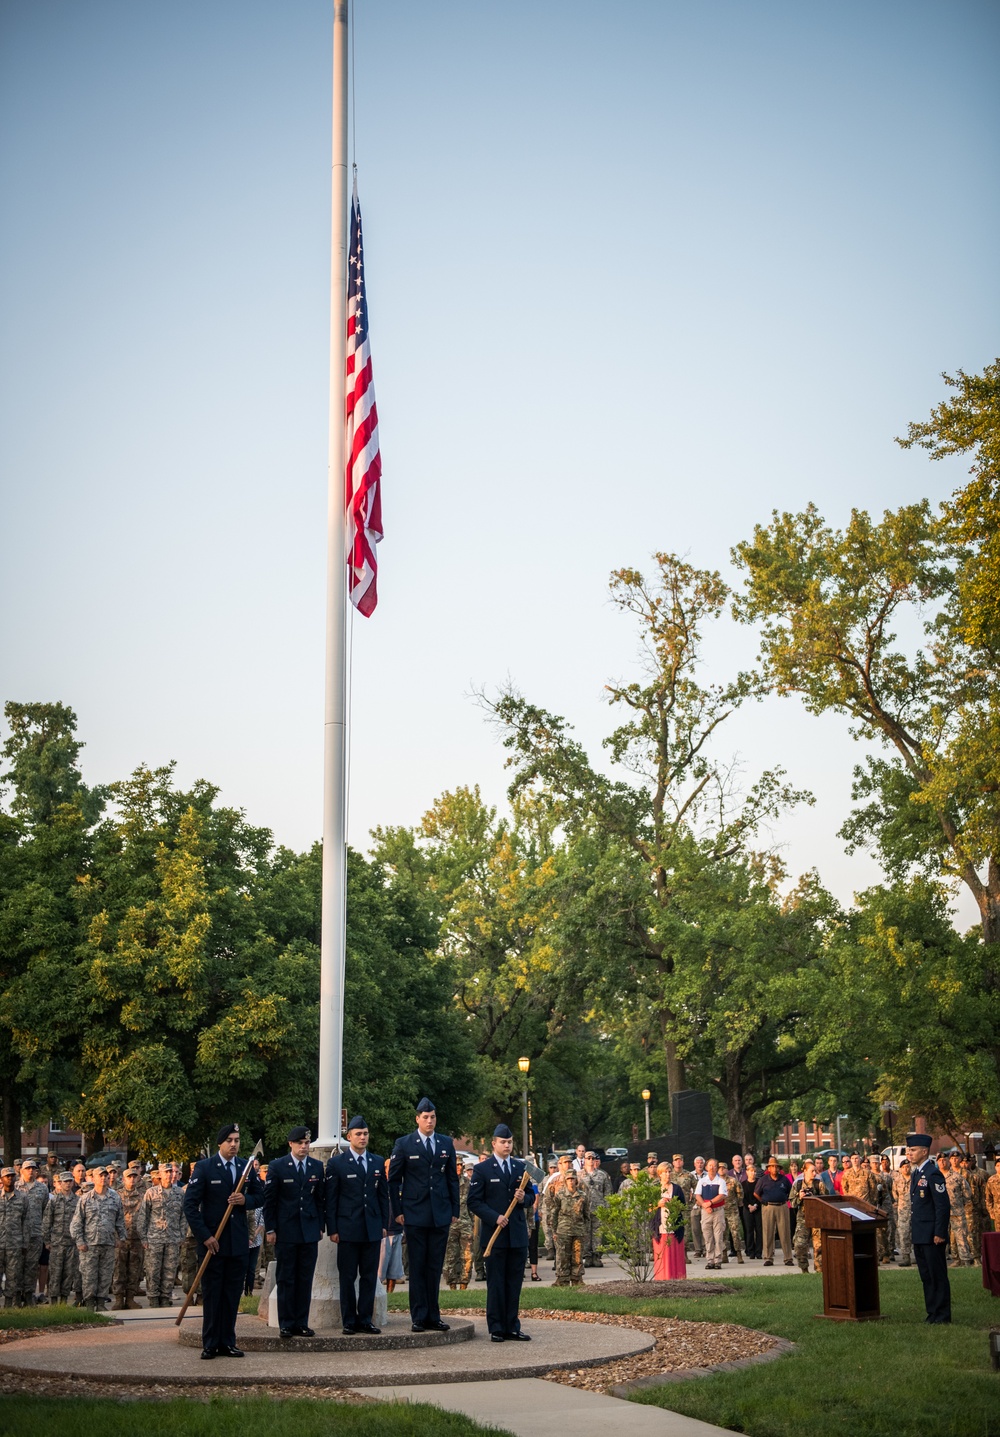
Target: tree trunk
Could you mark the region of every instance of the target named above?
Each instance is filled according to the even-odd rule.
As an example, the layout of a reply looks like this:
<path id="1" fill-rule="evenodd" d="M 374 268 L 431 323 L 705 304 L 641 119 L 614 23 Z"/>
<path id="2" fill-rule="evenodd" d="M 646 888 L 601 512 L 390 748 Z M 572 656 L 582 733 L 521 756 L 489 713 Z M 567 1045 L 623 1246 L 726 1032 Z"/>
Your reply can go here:
<path id="1" fill-rule="evenodd" d="M 11 1165 L 21 1158 L 21 1144 L 22 1120 L 21 1105 L 12 1087 L 5 1087 L 2 1098 L 2 1116 L 4 1151 L 4 1165 Z"/>
<path id="2" fill-rule="evenodd" d="M 668 1094 L 671 1099 L 675 1094 L 686 1090 L 688 1086 L 684 1063 L 677 1055 L 677 1044 L 668 1038 L 664 1043 L 668 1085 Z"/>
<path id="3" fill-rule="evenodd" d="M 89 1157 L 93 1154 L 102 1150 L 105 1145 L 103 1130 L 98 1129 L 88 1133 L 84 1134 L 84 1154 Z"/>

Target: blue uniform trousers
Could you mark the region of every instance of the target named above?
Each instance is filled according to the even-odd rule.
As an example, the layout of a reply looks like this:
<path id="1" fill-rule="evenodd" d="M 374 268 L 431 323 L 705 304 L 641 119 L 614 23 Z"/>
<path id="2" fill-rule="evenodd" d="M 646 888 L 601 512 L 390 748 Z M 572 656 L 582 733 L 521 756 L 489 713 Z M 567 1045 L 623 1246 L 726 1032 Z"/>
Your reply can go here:
<path id="1" fill-rule="evenodd" d="M 340 1238 L 337 1245 L 337 1263 L 339 1279 L 342 1320 L 345 1327 L 355 1327 L 358 1322 L 371 1323 L 373 1319 L 379 1260 L 381 1245 L 380 1241 L 355 1242 Z M 355 1294 L 355 1283 L 359 1278 L 358 1290 Z"/>
<path id="2" fill-rule="evenodd" d="M 526 1247 L 496 1247 L 485 1260 L 487 1283 L 487 1302 L 486 1306 L 487 1324 L 490 1334 L 507 1335 L 521 1331 L 518 1311 L 527 1251 Z"/>
<path id="3" fill-rule="evenodd" d="M 440 1321 L 439 1290 L 450 1226 L 424 1226 L 406 1223 L 405 1228 L 409 1262 L 409 1302 L 411 1322 L 417 1326 Z"/>
<path id="4" fill-rule="evenodd" d="M 311 1297 L 313 1276 L 317 1260 L 318 1242 L 279 1242 L 275 1246 L 276 1273 L 275 1280 L 279 1328 L 307 1328 Z"/>
<path id="5" fill-rule="evenodd" d="M 948 1243 L 913 1243 L 913 1250 L 918 1270 L 923 1286 L 928 1320 L 933 1323 L 951 1322 L 951 1297 L 947 1263 Z"/>
<path id="6" fill-rule="evenodd" d="M 237 1346 L 235 1329 L 240 1299 L 243 1294 L 247 1263 L 245 1254 L 229 1256 L 218 1253 L 211 1257 L 201 1279 L 203 1310 L 202 1340 L 204 1349 L 214 1351 L 221 1347 L 233 1347 Z M 199 1262 L 204 1258 L 207 1249 L 200 1243 L 198 1248 Z"/>

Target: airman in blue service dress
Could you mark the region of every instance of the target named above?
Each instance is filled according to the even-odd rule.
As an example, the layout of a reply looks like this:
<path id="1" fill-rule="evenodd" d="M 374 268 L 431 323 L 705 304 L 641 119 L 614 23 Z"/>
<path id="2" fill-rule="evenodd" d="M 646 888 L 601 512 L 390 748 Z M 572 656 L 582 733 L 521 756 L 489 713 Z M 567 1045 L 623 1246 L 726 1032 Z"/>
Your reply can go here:
<path id="1" fill-rule="evenodd" d="M 336 1243 L 343 1331 L 347 1336 L 357 1332 L 380 1333 L 373 1320 L 381 1242 L 389 1227 L 390 1213 L 388 1191 L 383 1158 L 367 1149 L 368 1125 L 361 1115 L 350 1118 L 347 1128 L 348 1150 L 332 1155 L 326 1167 L 326 1224 L 330 1239 Z"/>
<path id="2" fill-rule="evenodd" d="M 263 1205 L 265 1233 L 275 1249 L 275 1286 L 280 1337 L 314 1337 L 308 1318 L 319 1241 L 325 1229 L 325 1175 L 322 1162 L 309 1156 L 310 1131 L 304 1127 L 295 1127 L 288 1133 L 289 1153 L 269 1163 Z"/>
<path id="3" fill-rule="evenodd" d="M 436 1133 L 436 1115 L 433 1103 L 424 1097 L 416 1107 L 417 1130 L 397 1139 L 389 1162 L 388 1181 L 392 1221 L 405 1232 L 409 1259 L 409 1301 L 413 1331 L 447 1331 L 449 1326 L 440 1320 L 439 1289 L 450 1226 L 460 1217 L 460 1194 L 455 1152 L 451 1137 Z"/>
<path id="4" fill-rule="evenodd" d="M 199 1264 L 208 1250 L 213 1253 L 202 1277 L 203 1318 L 203 1360 L 219 1356 L 242 1357 L 243 1353 L 236 1345 L 235 1324 L 245 1276 L 249 1241 L 245 1206 L 257 1207 L 264 1190 L 255 1170 L 250 1172 L 240 1195 L 235 1190 L 246 1163 L 238 1157 L 239 1129 L 237 1124 L 225 1124 L 217 1134 L 218 1153 L 213 1157 L 200 1160 L 193 1168 L 184 1196 L 184 1214 L 198 1245 Z M 214 1237 L 225 1211 L 231 1205 L 232 1214 L 219 1240 Z"/>
<path id="5" fill-rule="evenodd" d="M 511 1156 L 514 1135 L 506 1124 L 495 1127 L 492 1144 L 494 1154 L 474 1167 L 467 1204 L 469 1211 L 480 1219 L 483 1251 L 499 1227 L 493 1247 L 485 1262 L 487 1285 L 487 1322 L 492 1342 L 531 1340 L 521 1329 L 518 1311 L 528 1247 L 528 1232 L 524 1193 L 517 1192 L 525 1170 L 524 1162 Z M 508 1220 L 505 1215 L 511 1202 L 517 1200 Z"/>
<path id="6" fill-rule="evenodd" d="M 906 1140 L 912 1170 L 910 1180 L 911 1232 L 914 1255 L 923 1286 L 927 1315 L 925 1320 L 931 1324 L 945 1324 L 951 1322 L 951 1298 L 947 1264 L 950 1206 L 945 1180 L 929 1153 L 931 1138 L 928 1134 L 909 1133 Z"/>

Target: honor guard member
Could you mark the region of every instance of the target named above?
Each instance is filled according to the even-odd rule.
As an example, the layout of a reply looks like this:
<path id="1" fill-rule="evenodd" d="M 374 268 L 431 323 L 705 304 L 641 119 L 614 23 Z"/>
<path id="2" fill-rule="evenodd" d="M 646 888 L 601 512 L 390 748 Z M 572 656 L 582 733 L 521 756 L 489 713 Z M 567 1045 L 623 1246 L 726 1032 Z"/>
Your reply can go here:
<path id="1" fill-rule="evenodd" d="M 236 1345 L 235 1325 L 245 1278 L 249 1240 L 246 1217 L 246 1203 L 259 1207 L 264 1188 L 253 1170 L 248 1175 L 242 1192 L 235 1192 L 246 1163 L 237 1157 L 241 1137 L 238 1124 L 223 1124 L 217 1135 L 218 1153 L 195 1164 L 185 1191 L 184 1215 L 199 1244 L 199 1263 L 208 1251 L 211 1255 L 202 1278 L 203 1310 L 203 1360 L 219 1356 L 242 1357 L 243 1353 Z M 233 1210 L 220 1239 L 214 1236 L 228 1208 Z"/>
<path id="2" fill-rule="evenodd" d="M 512 1157 L 513 1135 L 507 1124 L 499 1124 L 494 1131 L 491 1157 L 475 1166 L 469 1191 L 468 1208 L 481 1221 L 484 1251 L 493 1235 L 497 1233 L 490 1255 L 485 1260 L 487 1283 L 487 1324 L 493 1342 L 530 1340 L 529 1336 L 521 1331 L 518 1309 L 527 1255 L 528 1233 L 525 1202 L 527 1190 L 518 1188 L 526 1169 L 523 1161 Z M 508 1219 L 506 1214 L 512 1200 L 515 1204 Z"/>
<path id="3" fill-rule="evenodd" d="M 388 1170 L 389 1195 L 393 1222 L 405 1231 L 409 1263 L 409 1303 L 413 1331 L 447 1331 L 449 1326 L 440 1319 L 439 1289 L 450 1226 L 460 1220 L 460 1198 L 454 1146 L 450 1137 L 436 1133 L 436 1112 L 432 1101 L 423 1097 L 416 1108 L 416 1131 L 400 1137 L 395 1143 Z"/>
<path id="4" fill-rule="evenodd" d="M 325 1177 L 322 1162 L 309 1156 L 311 1134 L 309 1128 L 298 1126 L 288 1133 L 289 1153 L 269 1163 L 263 1203 L 264 1222 L 267 1239 L 274 1245 L 276 1257 L 275 1286 L 280 1337 L 287 1338 L 298 1336 L 310 1338 L 315 1335 L 308 1323 L 313 1278 L 320 1239 L 325 1229 Z"/>
<path id="5" fill-rule="evenodd" d="M 343 1332 L 346 1336 L 361 1332 L 378 1335 L 380 1331 L 373 1323 L 381 1241 L 387 1234 L 390 1222 L 390 1209 L 384 1159 L 368 1151 L 369 1129 L 364 1117 L 356 1114 L 347 1125 L 348 1150 L 332 1155 L 326 1167 L 326 1228 L 331 1241 L 336 1244 Z"/>
<path id="6" fill-rule="evenodd" d="M 911 1227 L 914 1255 L 923 1286 L 928 1324 L 944 1324 L 951 1322 L 951 1298 L 947 1262 L 950 1209 L 945 1180 L 937 1165 L 929 1156 L 931 1138 L 928 1134 L 909 1133 L 906 1139 L 908 1160 L 912 1166 L 910 1194 L 911 1200 Z"/>

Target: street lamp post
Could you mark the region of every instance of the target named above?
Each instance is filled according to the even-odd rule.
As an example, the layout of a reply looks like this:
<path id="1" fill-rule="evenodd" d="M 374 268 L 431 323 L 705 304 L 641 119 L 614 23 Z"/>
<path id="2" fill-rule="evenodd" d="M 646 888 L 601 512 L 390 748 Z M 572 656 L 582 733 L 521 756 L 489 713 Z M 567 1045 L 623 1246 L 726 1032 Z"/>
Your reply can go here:
<path id="1" fill-rule="evenodd" d="M 647 1142 L 651 1139 L 650 1117 L 650 1106 L 651 1092 L 649 1088 L 644 1088 L 641 1095 L 644 1102 L 645 1110 L 645 1134 Z"/>
<path id="2" fill-rule="evenodd" d="M 522 1156 L 528 1158 L 529 1136 L 528 1105 L 527 1078 L 530 1067 L 530 1057 L 521 1057 L 518 1061 L 518 1067 L 522 1075 Z"/>
<path id="3" fill-rule="evenodd" d="M 887 1120 L 890 1138 L 890 1149 L 894 1148 L 894 1116 L 898 1109 L 897 1104 L 891 1100 L 887 1100 L 881 1104 L 881 1110 Z M 890 1154 L 891 1167 L 895 1168 L 894 1153 Z"/>

